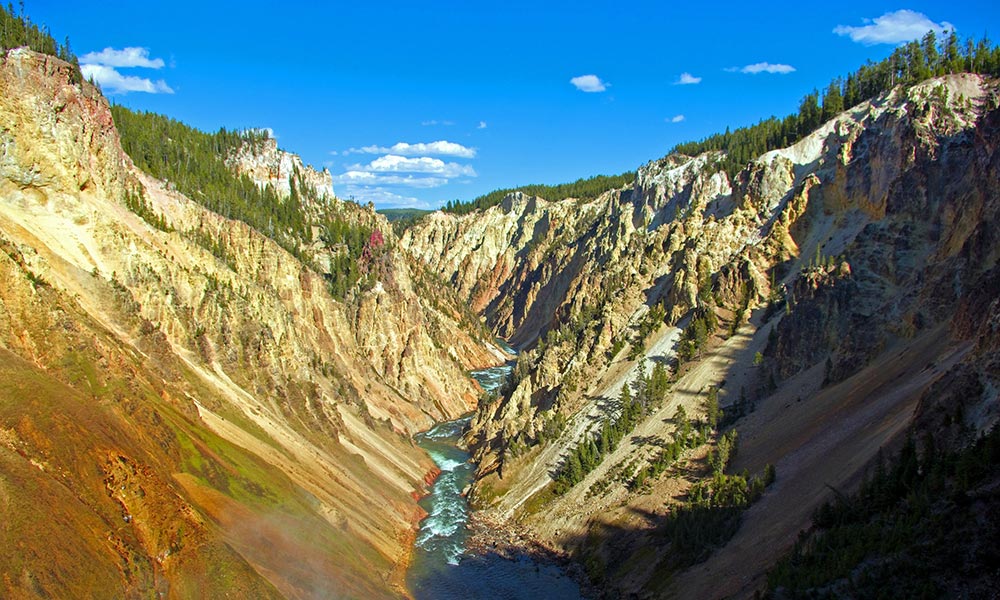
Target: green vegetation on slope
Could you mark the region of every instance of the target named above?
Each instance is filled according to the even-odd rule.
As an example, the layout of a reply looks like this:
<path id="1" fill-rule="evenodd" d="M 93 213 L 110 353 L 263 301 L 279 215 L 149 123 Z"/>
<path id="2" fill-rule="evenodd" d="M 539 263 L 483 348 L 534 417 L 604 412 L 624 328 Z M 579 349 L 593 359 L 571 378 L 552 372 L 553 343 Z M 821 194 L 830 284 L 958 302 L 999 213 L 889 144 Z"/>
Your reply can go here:
<path id="1" fill-rule="evenodd" d="M 140 186 L 137 190 L 126 189 L 123 196 L 123 200 L 127 208 L 154 227 L 167 233 L 173 230 L 167 222 L 164 216 L 156 212 L 150 205 L 143 190 Z"/>
<path id="2" fill-rule="evenodd" d="M 752 160 L 769 151 L 790 146 L 839 113 L 877 96 L 900 84 L 909 86 L 936 76 L 964 72 L 1000 75 L 1000 47 L 994 46 L 985 37 L 976 44 L 970 37 L 962 45 L 953 31 L 939 42 L 933 32 L 929 32 L 919 41 L 914 41 L 899 47 L 887 58 L 877 64 L 869 62 L 845 79 L 839 78 L 831 82 L 821 96 L 820 91 L 815 90 L 803 98 L 798 112 L 782 119 L 771 117 L 756 124 L 720 134 L 715 134 L 699 142 L 677 144 L 671 152 L 693 156 L 709 151 L 722 151 L 726 153 L 720 165 L 732 178 Z"/>
<path id="3" fill-rule="evenodd" d="M 341 247 L 346 251 L 339 252 L 332 258 L 328 280 L 328 286 L 332 294 L 338 298 L 344 298 L 349 290 L 353 289 L 366 274 L 362 272 L 364 267 L 362 259 L 368 247 L 383 249 L 384 241 L 380 232 L 354 224 L 339 216 L 327 217 L 322 236 L 325 243 L 330 247 Z"/>
<path id="4" fill-rule="evenodd" d="M 148 112 L 137 112 L 116 104 L 111 110 L 124 148 L 137 167 L 155 177 L 171 182 L 184 194 L 209 209 L 226 217 L 242 221 L 275 240 L 294 254 L 298 254 L 299 243 L 308 235 L 308 223 L 302 208 L 302 196 L 315 196 L 315 191 L 310 186 L 296 185 L 293 177 L 291 196 L 283 200 L 272 186 L 259 187 L 248 175 L 236 176 L 224 160 L 246 144 L 258 144 L 266 139 L 268 133 L 255 131 L 238 132 L 221 129 L 213 134 L 203 132 L 171 118 Z"/>
<path id="5" fill-rule="evenodd" d="M 580 548 L 577 557 L 583 564 L 589 577 L 598 585 L 609 583 L 609 579 L 623 576 L 638 565 L 652 559 L 656 564 L 656 574 L 650 583 L 655 587 L 670 579 L 671 574 L 705 560 L 736 533 L 740 525 L 743 511 L 759 499 L 776 477 L 774 466 L 767 465 L 762 476 L 751 476 L 746 472 L 726 475 L 725 470 L 736 451 L 736 432 L 731 430 L 718 438 L 715 451 L 711 452 L 707 461 L 711 472 L 707 474 L 697 463 L 684 467 L 699 471 L 699 479 L 679 501 L 669 503 L 669 511 L 661 517 L 657 517 L 655 527 L 642 532 L 641 542 L 636 539 L 634 530 L 616 530 L 604 524 L 598 524 L 588 537 L 588 542 Z M 675 421 L 674 441 L 664 446 L 664 451 L 645 469 L 640 471 L 629 485 L 633 491 L 637 490 L 636 484 L 652 470 L 663 471 L 686 450 L 704 443 L 711 431 L 710 423 L 689 421 L 683 408 L 679 406 Z M 663 590 L 648 589 L 656 597 L 663 596 Z M 631 537 L 635 545 L 621 544 L 622 540 Z M 599 551 L 599 539 L 604 538 L 604 552 Z M 644 494 L 650 491 L 644 484 L 638 483 Z M 672 453 L 673 459 L 663 458 Z"/>
<path id="6" fill-rule="evenodd" d="M 381 232 L 357 223 L 334 211 L 327 211 L 311 218 L 305 205 L 318 206 L 323 202 L 314 187 L 307 184 L 304 174 L 297 170 L 289 178 L 290 194 L 284 198 L 270 185 L 261 187 L 247 175 L 237 175 L 226 163 L 226 158 L 236 153 L 246 144 L 257 146 L 268 139 L 267 130 L 203 132 L 176 120 L 150 112 L 137 112 L 121 106 L 111 106 L 123 148 L 137 166 L 154 177 L 170 182 L 188 197 L 222 216 L 241 221 L 274 240 L 296 257 L 308 263 L 313 262 L 306 249 L 313 243 L 312 227 L 320 227 L 320 237 L 333 252 L 327 277 L 328 287 L 334 297 L 344 299 L 348 292 L 360 284 L 372 283 L 372 276 L 385 274 L 377 270 L 384 266 L 385 246 Z M 128 194 L 124 200 L 131 209 L 156 227 L 165 230 L 170 227 L 149 209 L 140 192 Z M 216 244 L 195 234 L 194 239 L 216 253 Z"/>
<path id="7" fill-rule="evenodd" d="M 23 3 L 20 14 L 15 14 L 13 6 L 9 2 L 6 8 L 0 5 L 0 51 L 5 51 L 12 48 L 26 46 L 32 50 L 41 53 L 57 57 L 72 65 L 71 82 L 76 83 L 82 82 L 82 76 L 77 58 L 71 50 L 68 37 L 63 44 L 57 43 L 45 26 L 39 26 L 31 22 L 30 18 L 23 13 Z"/>
<path id="8" fill-rule="evenodd" d="M 541 197 L 550 200 L 559 200 L 567 198 L 576 198 L 582 200 L 591 200 L 610 190 L 621 188 L 632 184 L 635 178 L 635 172 L 627 172 L 622 174 L 613 176 L 600 175 L 584 179 L 579 179 L 575 182 L 555 185 L 529 185 L 512 188 L 498 189 L 476 198 L 468 202 L 450 201 L 442 208 L 443 211 L 461 215 L 470 213 L 476 210 L 489 208 L 499 204 L 508 194 L 519 191 L 525 194 Z"/>
<path id="9" fill-rule="evenodd" d="M 583 440 L 569 454 L 563 466 L 555 478 L 554 492 L 563 494 L 580 481 L 603 461 L 604 457 L 612 452 L 626 435 L 631 432 L 644 416 L 650 412 L 654 405 L 662 401 L 669 387 L 669 374 L 663 363 L 657 363 L 648 377 L 643 368 L 635 384 L 635 397 L 626 385 L 618 399 L 619 410 L 617 415 L 610 415 L 603 421 L 601 430 L 596 437 Z M 681 425 L 687 432 L 692 428 L 685 418 Z M 707 438 L 707 432 L 703 432 L 701 443 Z"/>
<path id="10" fill-rule="evenodd" d="M 684 330 L 678 343 L 677 352 L 677 358 L 680 363 L 686 362 L 698 357 L 711 336 L 718 327 L 718 319 L 713 308 L 709 307 L 701 307 L 694 309 L 690 323 Z"/>
<path id="11" fill-rule="evenodd" d="M 925 598 L 954 597 L 959 589 L 965 597 L 987 597 L 996 591 L 996 567 L 1000 562 L 1000 554 L 995 543 L 1000 537 L 999 503 L 996 491 L 1000 464 L 1000 426 L 970 447 L 956 452 L 942 453 L 928 436 L 919 452 L 911 437 L 891 466 L 886 467 L 880 456 L 873 476 L 864 482 L 856 495 L 841 495 L 815 512 L 813 535 L 803 535 L 790 555 L 777 564 L 768 576 L 769 595 L 784 598 L 888 597 Z M 979 585 L 983 595 L 971 591 L 968 585 Z"/>
<path id="12" fill-rule="evenodd" d="M 743 512 L 762 496 L 766 488 L 774 482 L 776 475 L 773 465 L 766 466 L 762 477 L 750 476 L 747 472 L 726 475 L 724 471 L 736 450 L 736 436 L 733 430 L 724 436 L 720 437 L 715 461 L 710 459 L 712 470 L 711 478 L 701 479 L 691 487 L 685 501 L 674 507 L 657 529 L 654 536 L 669 543 L 671 549 L 661 560 L 658 567 L 673 571 L 702 562 L 708 558 L 714 550 L 727 542 L 739 529 Z"/>

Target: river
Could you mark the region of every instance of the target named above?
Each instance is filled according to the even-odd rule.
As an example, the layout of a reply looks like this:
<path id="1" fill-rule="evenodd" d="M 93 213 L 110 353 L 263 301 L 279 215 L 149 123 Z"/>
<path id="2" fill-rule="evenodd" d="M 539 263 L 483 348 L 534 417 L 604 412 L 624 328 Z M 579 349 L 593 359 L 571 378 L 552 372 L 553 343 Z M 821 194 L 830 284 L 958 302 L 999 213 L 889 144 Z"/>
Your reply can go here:
<path id="1" fill-rule="evenodd" d="M 471 600 L 478 599 L 501 600 L 524 600 L 542 598 L 573 600 L 581 598 L 578 584 L 555 565 L 540 563 L 526 556 L 513 560 L 493 554 L 475 554 L 466 551 L 467 527 L 470 510 L 462 491 L 471 483 L 475 468 L 469 460 L 470 456 L 460 447 L 462 435 L 468 426 L 471 415 L 456 420 L 440 423 L 428 431 L 415 436 L 417 443 L 428 452 L 441 471 L 432 488 L 431 493 L 419 502 L 429 515 L 421 522 L 407 579 L 409 590 L 417 600 Z M 509 376 L 513 365 L 508 365 L 472 372 L 473 377 L 488 391 L 495 391 Z"/>

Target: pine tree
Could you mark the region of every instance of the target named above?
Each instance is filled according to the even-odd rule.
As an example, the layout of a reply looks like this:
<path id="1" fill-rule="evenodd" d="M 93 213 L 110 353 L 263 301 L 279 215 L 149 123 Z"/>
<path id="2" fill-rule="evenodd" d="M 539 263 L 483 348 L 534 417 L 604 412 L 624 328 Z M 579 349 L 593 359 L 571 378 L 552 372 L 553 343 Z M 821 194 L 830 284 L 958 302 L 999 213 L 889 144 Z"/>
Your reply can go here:
<path id="1" fill-rule="evenodd" d="M 578 452 L 574 451 L 569 456 L 566 467 L 566 480 L 572 485 L 582 480 L 583 474 L 583 469 Z"/>
<path id="2" fill-rule="evenodd" d="M 709 388 L 709 389 L 706 399 L 706 416 L 708 427 L 714 429 L 717 425 L 720 416 L 720 412 L 718 400 L 718 390 L 713 386 Z"/>
<path id="3" fill-rule="evenodd" d="M 936 35 L 934 31 L 930 30 L 924 36 L 921 41 L 921 45 L 925 58 L 925 62 L 928 68 L 929 72 L 932 76 L 943 74 L 943 70 L 939 72 L 940 63 L 938 50 L 936 40 Z"/>
<path id="4" fill-rule="evenodd" d="M 823 99 L 822 121 L 828 121 L 844 110 L 844 100 L 841 92 L 841 88 L 843 84 L 839 78 L 829 84 Z"/>
<path id="5" fill-rule="evenodd" d="M 612 450 L 611 439 L 611 430 L 609 421 L 605 419 L 602 424 L 602 429 L 599 438 L 600 444 L 599 451 L 602 456 L 609 454 Z"/>

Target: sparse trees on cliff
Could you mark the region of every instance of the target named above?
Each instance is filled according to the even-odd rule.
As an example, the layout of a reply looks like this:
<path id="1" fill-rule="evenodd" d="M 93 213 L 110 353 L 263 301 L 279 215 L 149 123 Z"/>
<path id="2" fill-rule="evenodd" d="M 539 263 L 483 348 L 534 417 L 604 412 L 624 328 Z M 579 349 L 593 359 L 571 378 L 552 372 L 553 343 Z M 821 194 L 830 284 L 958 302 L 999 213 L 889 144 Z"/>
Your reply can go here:
<path id="1" fill-rule="evenodd" d="M 831 119 L 844 110 L 844 102 L 841 90 L 843 85 L 843 81 L 839 78 L 830 83 L 823 97 L 822 114 L 821 122 L 825 122 Z"/>
<path id="2" fill-rule="evenodd" d="M 895 597 L 947 597 L 953 594 L 956 573 L 988 573 L 995 569 L 997 516 L 995 495 L 983 491 L 995 486 L 1000 450 L 1000 428 L 995 427 L 976 442 L 959 450 L 946 451 L 927 433 L 920 448 L 911 437 L 888 465 L 880 450 L 874 467 L 854 494 L 837 494 L 814 513 L 810 535 L 802 535 L 791 553 L 775 565 L 767 577 L 770 590 L 784 597 L 814 597 L 817 590 L 850 589 L 855 597 L 875 597 L 889 589 Z M 774 476 L 765 469 L 765 481 Z"/>
<path id="3" fill-rule="evenodd" d="M 15 13 L 12 5 L 9 2 L 5 8 L 0 4 L 0 52 L 13 48 L 25 46 L 37 52 L 57 57 L 69 63 L 73 68 L 70 79 L 74 83 L 81 83 L 83 79 L 77 58 L 71 49 L 68 37 L 63 44 L 58 44 L 45 26 L 39 26 L 31 22 L 30 18 L 24 14 L 23 2 L 21 5 L 19 13 Z"/>
<path id="4" fill-rule="evenodd" d="M 932 77 L 950 73 L 969 72 L 1000 76 L 1000 48 L 985 38 L 976 43 L 969 39 L 962 45 L 956 33 L 952 30 L 940 42 L 931 30 L 922 39 L 898 47 L 889 57 L 878 63 L 869 62 L 845 78 L 832 81 L 821 98 L 816 90 L 803 98 L 798 112 L 783 118 L 771 117 L 753 125 L 710 136 L 698 142 L 690 142 L 677 145 L 671 152 L 693 156 L 708 151 L 723 151 L 722 167 L 732 178 L 752 160 L 768 151 L 788 146 L 809 134 L 816 127 L 845 109 L 849 109 L 886 91 L 899 84 L 910 86 Z"/>
<path id="5" fill-rule="evenodd" d="M 257 146 L 270 137 L 267 130 L 230 131 L 223 128 L 214 133 L 205 133 L 173 119 L 152 113 L 133 111 L 117 105 L 111 108 L 123 147 L 138 167 L 157 178 L 169 181 L 190 198 L 222 216 L 244 222 L 271 238 L 299 259 L 310 260 L 306 249 L 312 244 L 312 227 L 319 227 L 321 239 L 331 251 L 329 271 L 326 275 L 328 288 L 334 297 L 342 299 L 358 285 L 391 276 L 383 235 L 336 212 L 325 213 L 320 219 L 310 219 L 306 204 L 319 205 L 322 201 L 314 186 L 308 184 L 304 174 L 296 167 L 289 176 L 289 195 L 283 198 L 270 184 L 261 187 L 247 175 L 236 175 L 225 160 L 246 145 Z M 130 198 L 132 209 L 149 221 L 154 216 L 134 199 Z M 202 242 L 199 235 L 189 232 L 195 241 Z M 161 226 L 154 219 L 151 224 Z"/>

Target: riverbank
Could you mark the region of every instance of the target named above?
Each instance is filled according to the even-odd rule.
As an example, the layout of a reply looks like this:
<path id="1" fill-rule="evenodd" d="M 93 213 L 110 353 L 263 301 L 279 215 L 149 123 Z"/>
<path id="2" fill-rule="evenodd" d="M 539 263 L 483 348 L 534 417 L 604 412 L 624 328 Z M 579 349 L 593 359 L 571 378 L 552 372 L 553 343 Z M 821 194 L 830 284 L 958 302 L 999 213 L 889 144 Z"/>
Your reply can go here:
<path id="1" fill-rule="evenodd" d="M 541 566 L 554 567 L 573 580 L 579 586 L 580 598 L 600 598 L 600 590 L 592 584 L 582 567 L 565 553 L 545 545 L 516 523 L 496 521 L 480 511 L 475 511 L 470 514 L 467 526 L 469 534 L 466 544 L 466 554 L 470 556 L 486 556 L 491 555 L 504 560 L 515 562 L 529 560 Z"/>

